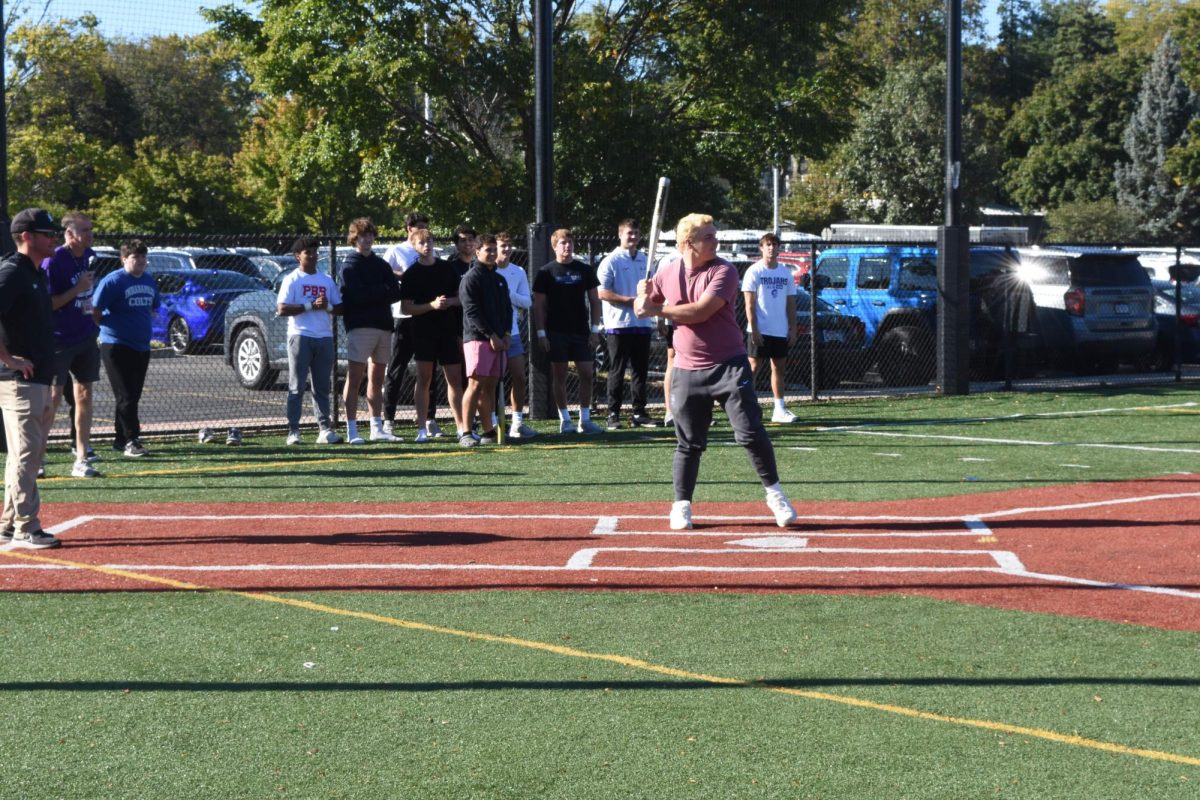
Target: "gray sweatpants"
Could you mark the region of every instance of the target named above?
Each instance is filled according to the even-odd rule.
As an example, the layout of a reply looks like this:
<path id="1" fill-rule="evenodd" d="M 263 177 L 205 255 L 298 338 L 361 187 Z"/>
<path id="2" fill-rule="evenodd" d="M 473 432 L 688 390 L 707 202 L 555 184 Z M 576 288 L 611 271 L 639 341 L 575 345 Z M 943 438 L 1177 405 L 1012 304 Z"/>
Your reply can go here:
<path id="1" fill-rule="evenodd" d="M 714 399 L 723 406 L 733 429 L 735 441 L 746 449 L 752 464 L 765 488 L 779 482 L 774 450 L 762 422 L 762 415 L 747 357 L 743 356 L 709 369 L 695 370 L 674 369 L 672 375 L 671 408 L 674 416 L 677 444 L 673 464 L 673 477 L 675 500 L 692 500 L 698 476 L 701 456 L 707 447 L 708 433 L 712 420 Z"/>

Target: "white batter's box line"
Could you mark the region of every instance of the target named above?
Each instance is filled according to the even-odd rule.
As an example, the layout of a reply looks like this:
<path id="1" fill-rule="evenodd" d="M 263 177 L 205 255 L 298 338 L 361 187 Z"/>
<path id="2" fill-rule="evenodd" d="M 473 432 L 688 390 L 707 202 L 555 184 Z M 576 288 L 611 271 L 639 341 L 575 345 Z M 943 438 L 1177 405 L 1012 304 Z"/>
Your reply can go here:
<path id="1" fill-rule="evenodd" d="M 945 566 L 941 565 L 906 567 L 877 567 L 864 564 L 842 567 L 796 566 L 776 565 L 757 567 L 726 567 L 674 564 L 646 567 L 620 567 L 624 569 L 656 571 L 662 569 L 710 571 L 767 572 L 811 571 L 842 572 L 870 571 L 913 572 L 929 571 L 938 572 L 1025 572 L 1025 567 L 1014 553 L 1006 551 L 906 548 L 759 547 L 712 548 L 658 547 L 645 546 L 641 547 L 608 547 L 580 549 L 566 563 L 566 568 L 584 570 L 598 568 L 595 562 L 598 556 L 613 554 L 661 554 L 702 556 L 717 555 L 778 554 L 816 556 L 835 554 L 855 554 L 865 556 L 896 555 L 919 555 L 965 557 L 985 556 L 992 559 L 996 566 L 981 567 Z"/>

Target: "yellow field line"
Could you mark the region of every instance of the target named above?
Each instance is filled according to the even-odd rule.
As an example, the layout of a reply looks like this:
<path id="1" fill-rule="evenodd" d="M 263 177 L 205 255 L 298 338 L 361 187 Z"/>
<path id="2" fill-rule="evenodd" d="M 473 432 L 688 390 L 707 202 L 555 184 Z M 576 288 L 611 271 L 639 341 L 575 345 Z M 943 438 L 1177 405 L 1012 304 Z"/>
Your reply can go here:
<path id="1" fill-rule="evenodd" d="M 116 568 L 89 564 L 13 550 L 0 551 L 1 555 L 28 561 L 69 567 L 183 590 L 228 595 L 338 616 L 358 619 L 410 630 L 444 635 L 535 650 L 562 656 L 610 663 L 633 669 L 676 678 L 724 686 L 737 686 L 887 713 L 923 720 L 976 728 L 1039 739 L 1076 747 L 1200 767 L 1200 758 L 1173 753 L 1129 746 L 1041 729 L 999 722 L 952 716 L 848 696 L 774 685 L 766 682 L 694 672 L 617 654 L 599 653 L 539 641 L 452 628 L 365 612 L 339 608 L 319 603 L 276 595 L 218 588 Z"/>

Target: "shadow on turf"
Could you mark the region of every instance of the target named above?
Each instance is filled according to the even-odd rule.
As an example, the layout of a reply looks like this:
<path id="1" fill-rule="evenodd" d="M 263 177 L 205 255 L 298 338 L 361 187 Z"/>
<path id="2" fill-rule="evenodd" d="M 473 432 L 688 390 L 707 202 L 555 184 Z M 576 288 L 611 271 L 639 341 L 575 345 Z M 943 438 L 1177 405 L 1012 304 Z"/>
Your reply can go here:
<path id="1" fill-rule="evenodd" d="M 821 678 L 789 678 L 730 684 L 690 680 L 548 681 L 506 681 L 492 680 L 449 682 L 365 682 L 279 681 L 255 682 L 121 681 L 28 681 L 0 683 L 0 692 L 59 691 L 102 692 L 217 692 L 240 693 L 285 691 L 290 692 L 374 692 L 378 691 L 416 693 L 456 691 L 509 691 L 513 690 L 558 691 L 644 690 L 661 691 L 764 688 L 823 689 L 842 687 L 906 686 L 913 687 L 1021 687 L 1082 686 L 1134 686 L 1176 688 L 1199 688 L 1200 678 L 1161 677 L 1051 676 L 1019 678 L 997 677 L 959 678 L 938 677 Z"/>

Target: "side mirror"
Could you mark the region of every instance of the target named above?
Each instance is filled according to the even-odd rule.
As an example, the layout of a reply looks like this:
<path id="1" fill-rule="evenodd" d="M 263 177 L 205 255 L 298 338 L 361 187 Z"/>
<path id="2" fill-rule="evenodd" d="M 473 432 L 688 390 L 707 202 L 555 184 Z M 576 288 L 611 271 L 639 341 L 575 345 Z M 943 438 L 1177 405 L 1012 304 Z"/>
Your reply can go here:
<path id="1" fill-rule="evenodd" d="M 829 287 L 830 283 L 828 275 L 818 274 L 815 281 L 817 293 Z M 802 275 L 802 287 L 811 294 L 813 293 L 812 285 L 813 281 L 811 271 Z"/>

